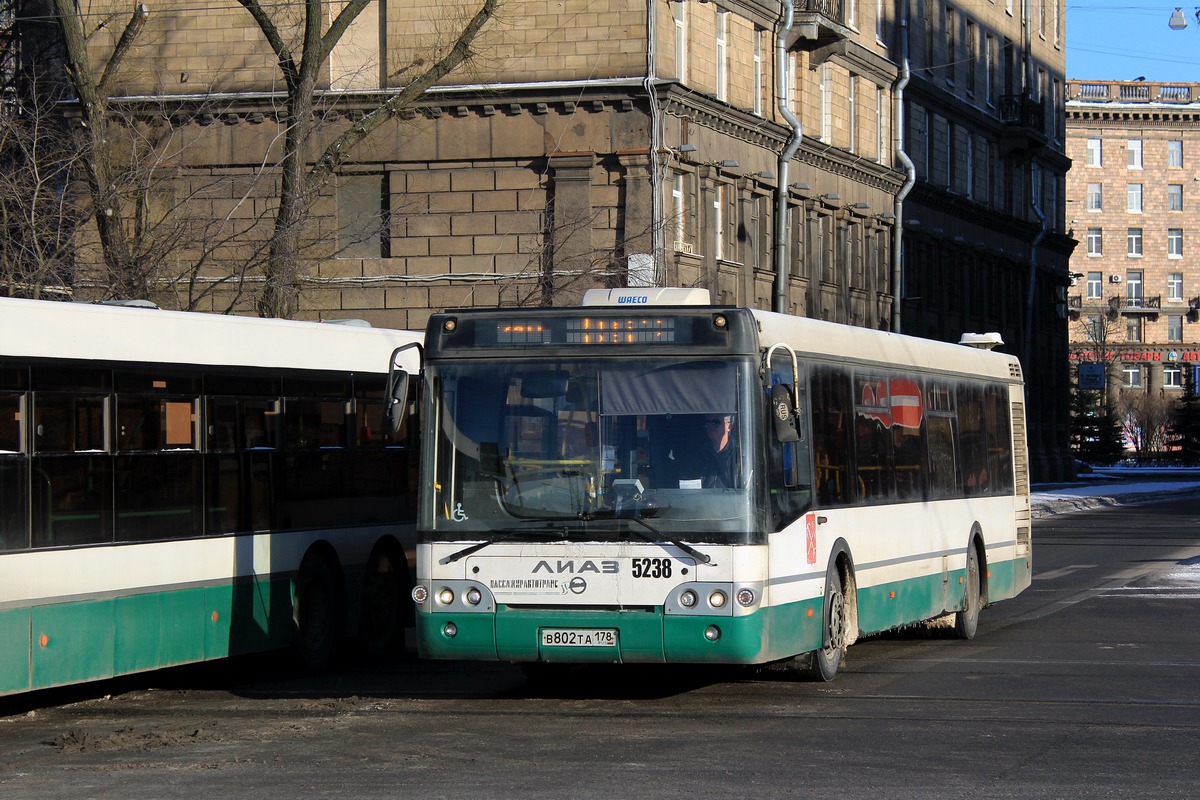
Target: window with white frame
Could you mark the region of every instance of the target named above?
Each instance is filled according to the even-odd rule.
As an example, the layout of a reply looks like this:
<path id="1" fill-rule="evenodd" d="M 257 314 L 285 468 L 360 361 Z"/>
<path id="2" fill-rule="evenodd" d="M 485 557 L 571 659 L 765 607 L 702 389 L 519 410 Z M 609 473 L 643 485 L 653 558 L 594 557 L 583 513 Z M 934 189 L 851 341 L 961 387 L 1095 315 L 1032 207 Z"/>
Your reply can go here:
<path id="1" fill-rule="evenodd" d="M 1098 257 L 1103 255 L 1103 229 L 1099 227 L 1089 227 L 1087 231 L 1087 255 L 1091 257 Z"/>
<path id="2" fill-rule="evenodd" d="M 1183 315 L 1167 315 L 1167 341 L 1174 343 L 1183 341 Z"/>
<path id="3" fill-rule="evenodd" d="M 762 99 L 763 91 L 763 48 L 764 32 L 762 28 L 755 27 L 753 48 L 753 88 L 752 111 L 755 115 L 762 115 L 763 107 Z"/>
<path id="4" fill-rule="evenodd" d="M 1167 211 L 1183 211 L 1183 184 L 1168 184 L 1167 189 Z"/>
<path id="5" fill-rule="evenodd" d="M 1123 364 L 1123 376 L 1126 387 L 1133 388 L 1140 388 L 1142 385 L 1142 369 L 1140 364 Z"/>
<path id="6" fill-rule="evenodd" d="M 876 163 L 884 163 L 885 155 L 886 105 L 886 95 L 883 88 L 877 86 L 875 92 L 875 137 Z"/>
<path id="7" fill-rule="evenodd" d="M 1143 304 L 1143 272 L 1140 270 L 1128 270 L 1125 279 L 1127 299 L 1129 307 L 1141 307 Z"/>
<path id="8" fill-rule="evenodd" d="M 1173 363 L 1166 363 L 1163 368 L 1163 384 L 1164 388 L 1182 388 L 1182 368 L 1179 364 Z M 1182 341 L 1181 337 L 1178 341 Z"/>
<path id="9" fill-rule="evenodd" d="M 1085 333 L 1089 341 L 1094 342 L 1102 342 L 1105 338 L 1105 329 L 1103 317 L 1098 314 L 1091 314 L 1086 317 L 1085 324 Z"/>
<path id="10" fill-rule="evenodd" d="M 857 153 L 857 138 L 858 134 L 857 115 L 857 77 L 854 73 L 850 73 L 848 82 L 847 101 L 848 106 L 847 123 L 849 143 L 848 150 L 852 153 Z"/>
<path id="11" fill-rule="evenodd" d="M 1181 169 L 1183 166 L 1183 140 L 1169 140 L 1167 143 L 1167 167 Z"/>
<path id="12" fill-rule="evenodd" d="M 729 11 L 718 11 L 716 17 L 715 40 L 716 76 L 716 99 L 723 101 L 727 100 L 728 88 L 728 65 L 727 28 Z"/>
<path id="13" fill-rule="evenodd" d="M 1182 302 L 1184 289 L 1184 276 L 1182 272 L 1172 272 L 1167 274 L 1167 300 L 1173 302 Z"/>
<path id="14" fill-rule="evenodd" d="M 683 173 L 677 173 L 672 184 L 672 206 L 674 218 L 675 238 L 675 249 L 682 249 L 683 245 L 686 240 L 685 217 L 685 206 L 684 183 L 685 177 Z"/>
<path id="15" fill-rule="evenodd" d="M 1092 168 L 1098 168 L 1102 167 L 1102 139 L 1098 138 L 1087 138 L 1086 161 L 1086 166 Z"/>
<path id="16" fill-rule="evenodd" d="M 1168 257 L 1174 259 L 1179 259 L 1183 258 L 1183 228 L 1169 228 L 1167 232 L 1167 249 Z"/>
<path id="17" fill-rule="evenodd" d="M 1127 141 L 1127 166 L 1131 169 L 1141 169 L 1143 165 L 1142 152 L 1142 140 L 1138 139 L 1131 139 Z"/>
<path id="18" fill-rule="evenodd" d="M 1097 182 L 1087 184 L 1087 209 L 1091 212 L 1098 212 L 1103 210 L 1102 188 L 1102 184 Z"/>
<path id="19" fill-rule="evenodd" d="M 886 44 L 885 37 L 886 33 L 885 26 L 884 0 L 876 0 L 875 7 L 875 16 L 876 20 L 875 31 L 877 43 Z"/>
<path id="20" fill-rule="evenodd" d="M 832 72 L 829 61 L 821 63 L 820 70 L 820 107 L 821 125 L 820 136 L 822 141 L 828 144 L 832 142 L 833 113 L 832 108 Z"/>
<path id="21" fill-rule="evenodd" d="M 1130 343 L 1141 343 L 1144 339 L 1144 324 L 1143 317 L 1139 315 L 1131 315 L 1126 318 L 1126 341 Z"/>
<path id="22" fill-rule="evenodd" d="M 675 2 L 673 6 L 675 37 L 675 54 L 677 77 L 682 83 L 687 83 L 687 55 L 688 51 L 687 10 L 687 4 L 683 2 Z"/>
<path id="23" fill-rule="evenodd" d="M 1094 300 L 1102 299 L 1103 294 L 1102 281 L 1102 273 L 1099 271 L 1090 271 L 1087 275 L 1087 299 Z"/>
<path id="24" fill-rule="evenodd" d="M 1127 255 L 1131 257 L 1141 257 L 1143 253 L 1143 232 L 1141 228 L 1127 228 Z"/>
<path id="25" fill-rule="evenodd" d="M 1142 199 L 1142 184 L 1138 183 L 1127 184 L 1127 213 L 1142 213 L 1143 208 Z"/>

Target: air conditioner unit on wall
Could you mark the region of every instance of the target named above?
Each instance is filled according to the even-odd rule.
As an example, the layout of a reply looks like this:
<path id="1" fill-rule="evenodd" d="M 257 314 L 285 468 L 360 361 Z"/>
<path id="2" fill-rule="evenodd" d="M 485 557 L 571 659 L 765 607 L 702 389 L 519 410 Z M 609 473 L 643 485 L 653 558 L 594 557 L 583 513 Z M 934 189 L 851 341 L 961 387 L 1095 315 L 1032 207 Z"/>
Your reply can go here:
<path id="1" fill-rule="evenodd" d="M 1112 284 L 1120 284 L 1122 281 L 1122 277 L 1119 275 L 1109 275 L 1109 282 Z"/>

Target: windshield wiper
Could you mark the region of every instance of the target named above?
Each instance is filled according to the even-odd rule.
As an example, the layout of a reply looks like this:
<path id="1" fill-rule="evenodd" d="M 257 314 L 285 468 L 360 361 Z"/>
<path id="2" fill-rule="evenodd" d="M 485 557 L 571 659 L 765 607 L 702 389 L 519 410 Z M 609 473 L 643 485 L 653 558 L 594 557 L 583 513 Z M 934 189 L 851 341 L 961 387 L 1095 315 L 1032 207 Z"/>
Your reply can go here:
<path id="1" fill-rule="evenodd" d="M 567 527 L 548 527 L 544 529 L 512 528 L 493 529 L 490 533 L 519 534 L 530 537 L 549 540 L 556 539 L 565 539 L 569 532 Z M 475 543 L 439 560 L 439 564 L 444 565 L 454 563 L 487 547 L 498 540 L 493 538 L 482 542 Z M 577 518 L 568 518 L 574 520 Z"/>
<path id="2" fill-rule="evenodd" d="M 688 544 L 676 538 L 663 533 L 639 517 L 633 516 L 619 516 L 618 519 L 626 519 L 640 524 L 653 534 L 653 536 L 631 528 L 630 532 L 647 542 L 662 545 L 662 540 L 673 545 L 707 566 L 717 566 L 711 557 Z"/>

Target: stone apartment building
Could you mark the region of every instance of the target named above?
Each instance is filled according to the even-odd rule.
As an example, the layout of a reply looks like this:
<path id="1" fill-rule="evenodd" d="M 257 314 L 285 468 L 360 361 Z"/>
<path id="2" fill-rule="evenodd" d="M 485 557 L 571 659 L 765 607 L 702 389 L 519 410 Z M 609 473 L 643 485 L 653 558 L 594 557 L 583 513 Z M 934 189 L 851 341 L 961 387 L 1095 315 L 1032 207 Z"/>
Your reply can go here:
<path id="1" fill-rule="evenodd" d="M 1025 364 L 1031 460 L 1036 478 L 1060 477 L 1068 471 L 1066 326 L 1061 300 L 1073 241 L 1066 231 L 1063 0 L 996 0 L 967 4 L 933 0 L 796 0 L 790 6 L 756 0 L 506 0 L 473 49 L 477 55 L 365 143 L 311 206 L 301 317 L 354 316 L 387 326 L 420 328 L 432 311 L 448 307 L 571 303 L 592 286 L 675 285 L 708 287 L 715 300 L 954 341 L 965 331 L 997 331 Z M 231 283 L 229 277 L 270 224 L 281 123 L 280 71 L 249 13 L 231 0 L 152 9 L 113 86 L 114 111 L 154 117 L 174 131 L 174 196 L 239 229 L 226 245 L 210 250 L 198 244 L 173 254 L 158 303 L 204 310 L 251 310 L 256 275 Z M 475 11 L 470 3 L 371 2 L 334 49 L 322 75 L 323 143 L 379 105 L 405 78 L 400 70 Z M 93 63 L 102 66 L 118 40 L 120 25 L 99 26 L 106 9 L 127 16 L 125 6 L 102 0 L 87 14 Z M 81 269 L 76 295 L 102 295 L 108 288 Z"/>
<path id="2" fill-rule="evenodd" d="M 1200 84 L 1072 81 L 1068 83 L 1067 151 L 1075 166 L 1068 176 L 1069 222 L 1082 246 L 1072 255 L 1069 303 L 1072 370 L 1087 362 L 1101 364 L 1100 373 L 1107 372 L 1106 391 L 1114 404 L 1125 391 L 1176 395 L 1182 390 L 1185 372 L 1200 363 L 1200 271 L 1196 256 L 1200 231 L 1192 221 L 1200 193 Z"/>

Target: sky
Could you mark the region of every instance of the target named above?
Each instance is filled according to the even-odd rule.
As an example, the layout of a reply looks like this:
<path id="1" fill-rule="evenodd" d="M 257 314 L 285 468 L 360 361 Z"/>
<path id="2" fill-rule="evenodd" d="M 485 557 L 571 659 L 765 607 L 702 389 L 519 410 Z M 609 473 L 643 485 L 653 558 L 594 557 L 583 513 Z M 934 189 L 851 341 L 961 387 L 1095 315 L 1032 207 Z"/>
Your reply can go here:
<path id="1" fill-rule="evenodd" d="M 1067 78 L 1072 80 L 1097 81 L 1135 80 L 1142 77 L 1151 82 L 1171 82 L 1200 83 L 1200 22 L 1196 15 L 1200 4 L 1195 0 L 1181 8 L 1188 23 L 1187 29 L 1173 30 L 1168 25 L 1176 6 L 1121 0 L 1088 0 L 1078 3 L 1067 0 L 1066 10 Z"/>

